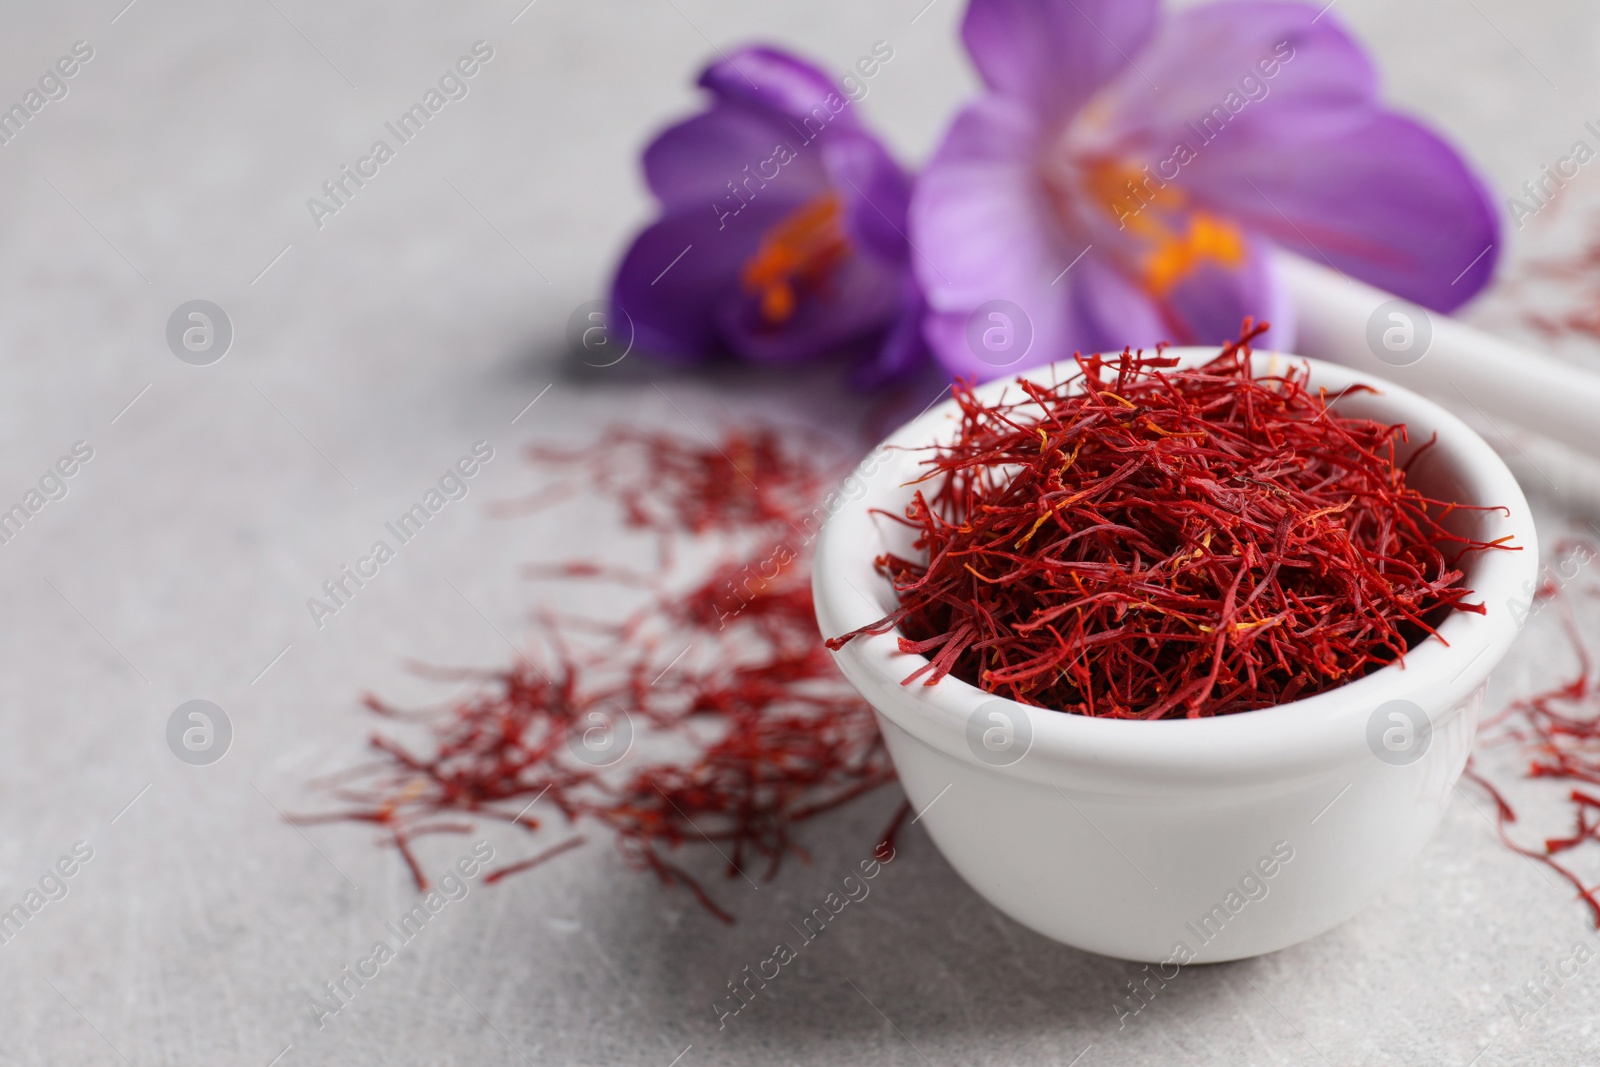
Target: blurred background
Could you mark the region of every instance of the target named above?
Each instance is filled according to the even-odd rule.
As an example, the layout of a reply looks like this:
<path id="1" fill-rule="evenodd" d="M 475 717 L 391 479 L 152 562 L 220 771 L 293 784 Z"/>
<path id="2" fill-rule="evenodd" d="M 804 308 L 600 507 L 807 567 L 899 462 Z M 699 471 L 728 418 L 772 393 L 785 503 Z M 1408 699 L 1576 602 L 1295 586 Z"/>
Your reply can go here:
<path id="1" fill-rule="evenodd" d="M 636 159 L 649 135 L 699 104 L 692 80 L 716 48 L 773 39 L 841 72 L 880 40 L 895 50 L 860 106 L 905 163 L 920 164 L 976 82 L 956 36 L 958 0 L 741 4 L 719 0 L 552 0 L 418 4 L 74 0 L 0 8 L 0 106 L 22 98 L 65 55 L 81 59 L 65 87 L 0 148 L 0 506 L 10 507 L 80 441 L 93 455 L 0 551 L 0 903 L 17 900 L 80 841 L 94 856 L 0 953 L 0 1045 L 15 1064 L 691 1063 L 1590 1063 L 1600 968 L 1582 970 L 1536 1018 L 1518 1027 L 1502 999 L 1591 933 L 1569 894 L 1497 844 L 1482 801 L 1459 796 L 1420 864 L 1377 906 L 1322 938 L 1261 960 L 1196 969 L 1120 1030 L 1114 1004 L 1141 969 L 1054 945 L 1000 916 L 965 887 L 915 826 L 866 907 L 777 982 L 760 1010 L 719 1032 L 711 1002 L 852 864 L 899 803 L 891 788 L 807 828 L 813 861 L 756 890 L 732 884 L 739 924 L 729 927 L 624 866 L 602 843 L 470 896 L 325 1026 L 305 1004 L 415 898 L 399 859 L 359 828 L 289 826 L 308 779 L 357 760 L 370 725 L 357 702 L 369 690 L 401 702 L 438 699 L 408 663 L 501 666 L 540 596 L 516 572 L 555 546 L 605 546 L 613 519 L 601 508 L 497 520 L 485 505 L 528 489 L 527 442 L 584 444 L 616 422 L 676 429 L 758 419 L 825 430 L 845 457 L 865 450 L 881 422 L 881 398 L 849 396 L 836 372 L 659 374 L 633 358 L 604 371 L 575 364 L 565 338 L 570 314 L 605 293 L 616 257 L 652 212 Z M 1600 119 L 1600 9 L 1574 0 L 1342 0 L 1328 7 L 1375 55 L 1392 101 L 1449 134 L 1505 201 Z M 1501 281 L 1465 313 L 1472 322 L 1600 368 L 1600 347 L 1580 336 L 1549 341 L 1527 322 L 1538 308 L 1584 306 L 1582 290 L 1531 274 L 1528 263 L 1574 253 L 1594 230 L 1594 175 L 1584 172 L 1520 231 L 1508 218 Z M 469 491 L 320 628 L 305 603 L 478 441 L 494 451 Z M 454 99 L 331 216 L 316 219 L 306 205 L 475 44 L 491 55 Z M 1550 540 L 1595 515 L 1589 467 L 1516 432 L 1494 440 L 1519 466 Z M 233 736 L 225 758 L 207 767 L 175 760 L 165 733 L 174 708 L 196 698 L 223 708 Z M 214 303 L 232 332 L 224 357 L 201 367 L 178 359 L 167 337 L 173 312 L 194 299 Z M 1539 619 L 1497 677 L 1490 701 L 1551 679 L 1555 620 Z M 468 847 L 445 839 L 425 854 L 440 868 Z"/>

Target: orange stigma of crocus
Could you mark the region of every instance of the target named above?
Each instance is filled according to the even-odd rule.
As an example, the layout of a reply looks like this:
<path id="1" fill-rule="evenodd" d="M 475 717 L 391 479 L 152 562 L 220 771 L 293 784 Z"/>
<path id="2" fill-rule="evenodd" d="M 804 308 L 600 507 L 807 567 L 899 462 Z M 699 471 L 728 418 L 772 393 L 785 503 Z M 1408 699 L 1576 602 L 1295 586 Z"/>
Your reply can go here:
<path id="1" fill-rule="evenodd" d="M 1176 183 L 1153 178 L 1148 168 L 1138 168 L 1124 161 L 1100 161 L 1083 168 L 1081 191 L 1047 183 L 1047 190 L 1058 199 L 1086 193 L 1091 203 L 1100 205 L 1127 235 L 1130 244 L 1128 265 L 1143 289 L 1157 299 L 1167 297 L 1173 289 L 1208 263 L 1234 270 L 1244 264 L 1249 253 L 1243 233 L 1229 221 L 1192 207 L 1190 199 Z"/>
<path id="2" fill-rule="evenodd" d="M 1157 297 L 1166 296 L 1175 285 L 1208 262 L 1232 269 L 1242 265 L 1246 257 L 1246 245 L 1242 235 L 1237 228 L 1204 212 L 1195 212 L 1187 217 L 1187 230 L 1182 236 L 1169 232 L 1163 235 L 1144 261 L 1144 284 L 1147 290 Z"/>
<path id="3" fill-rule="evenodd" d="M 826 283 L 836 267 L 848 256 L 850 245 L 842 226 L 842 209 L 837 193 L 827 192 L 809 200 L 780 219 L 763 237 L 756 251 L 744 264 L 740 279 L 743 290 L 758 299 L 761 317 L 768 325 L 779 325 L 789 320 L 795 313 L 801 291 L 816 289 Z"/>

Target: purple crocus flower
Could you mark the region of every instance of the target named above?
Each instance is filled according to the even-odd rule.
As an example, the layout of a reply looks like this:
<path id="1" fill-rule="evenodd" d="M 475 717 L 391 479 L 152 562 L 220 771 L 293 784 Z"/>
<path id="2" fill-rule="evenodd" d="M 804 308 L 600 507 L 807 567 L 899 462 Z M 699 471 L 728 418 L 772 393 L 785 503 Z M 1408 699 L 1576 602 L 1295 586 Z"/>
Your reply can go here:
<path id="1" fill-rule="evenodd" d="M 816 67 L 774 48 L 746 48 L 708 66 L 698 82 L 714 96 L 707 111 L 667 129 L 644 151 L 645 180 L 663 207 L 660 219 L 637 236 L 616 273 L 612 300 L 632 318 L 639 347 L 667 361 L 688 365 L 727 351 L 752 363 L 787 364 L 847 351 L 859 359 L 858 380 L 877 383 L 912 369 L 927 356 L 920 329 L 921 301 L 910 268 L 905 230 L 911 180 L 860 122 L 853 102 Z"/>
<path id="2" fill-rule="evenodd" d="M 1236 336 L 1246 314 L 1275 324 L 1266 342 L 1286 350 L 1293 345 L 1293 313 L 1271 267 L 1271 246 L 1289 249 L 1436 310 L 1452 310 L 1492 276 L 1498 232 L 1495 210 L 1482 184 L 1449 146 L 1424 127 L 1381 106 L 1373 66 L 1358 44 L 1316 7 L 1265 0 L 1226 0 L 1159 18 L 1158 0 L 970 0 L 962 36 L 988 91 L 959 114 L 917 185 L 910 214 L 917 269 L 929 307 L 924 332 L 937 357 L 950 371 L 986 377 L 1073 354 L 1156 343 L 1214 343 Z"/>

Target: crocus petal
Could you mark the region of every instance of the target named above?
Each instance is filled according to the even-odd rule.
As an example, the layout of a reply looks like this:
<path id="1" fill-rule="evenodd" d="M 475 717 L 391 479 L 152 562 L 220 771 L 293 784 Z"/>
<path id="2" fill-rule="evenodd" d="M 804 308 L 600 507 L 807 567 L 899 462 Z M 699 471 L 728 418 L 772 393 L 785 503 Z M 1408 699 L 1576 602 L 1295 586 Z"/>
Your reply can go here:
<path id="1" fill-rule="evenodd" d="M 707 67 L 698 83 L 725 99 L 774 113 L 802 128 L 806 128 L 808 119 L 813 129 L 832 127 L 855 130 L 860 128 L 855 108 L 829 77 L 816 67 L 780 50 L 759 46 L 740 49 Z"/>
<path id="2" fill-rule="evenodd" d="M 924 333 L 938 360 L 952 372 L 988 379 L 1037 362 L 1070 356 L 1076 332 L 1068 290 L 1051 285 L 1078 252 L 1055 225 L 1033 162 L 1038 127 L 1028 108 L 1004 97 L 988 96 L 964 108 L 917 183 L 911 203 L 912 262 L 930 307 Z M 1025 317 L 1033 342 L 1016 364 L 998 362 L 1003 356 L 969 344 L 968 325 L 984 304 L 999 300 L 1016 305 Z"/>
<path id="3" fill-rule="evenodd" d="M 1085 353 L 1121 351 L 1124 347 L 1151 348 L 1160 341 L 1173 341 L 1172 332 L 1153 298 L 1105 258 L 1090 251 L 1060 283 L 1070 288 L 1079 329 L 1073 341 L 1074 351 Z M 1049 356 L 1055 359 L 1068 358 L 1073 352 Z"/>
<path id="4" fill-rule="evenodd" d="M 1099 129 L 1082 132 L 1103 142 L 1104 151 L 1132 149 L 1138 161 L 1156 168 L 1181 143 L 1202 154 L 1216 145 L 1243 149 L 1237 142 L 1303 142 L 1338 135 L 1368 120 L 1377 102 L 1377 74 L 1363 49 L 1329 16 L 1305 4 L 1258 0 L 1222 0 L 1177 12 L 1166 19 L 1136 62 L 1158 79 L 1159 91 L 1133 70 L 1121 71 L 1096 99 L 1094 113 L 1103 118 Z"/>
<path id="5" fill-rule="evenodd" d="M 1238 336 L 1243 318 L 1272 322 L 1272 329 L 1254 344 L 1259 348 L 1292 351 L 1294 328 L 1292 304 L 1271 266 L 1270 244 L 1257 237 L 1246 241 L 1246 259 L 1236 267 L 1208 263 L 1195 268 L 1158 301 L 1168 329 L 1166 338 L 1176 344 L 1201 345 L 1221 344 Z"/>
<path id="6" fill-rule="evenodd" d="M 737 290 L 740 267 L 758 246 L 763 231 L 794 205 L 774 198 L 749 204 L 739 216 L 720 231 L 715 215 L 707 208 L 691 207 L 668 215 L 638 234 L 620 264 L 613 286 L 613 301 L 633 322 L 636 348 L 680 365 L 700 362 L 722 349 L 717 310 L 730 290 Z"/>
<path id="7" fill-rule="evenodd" d="M 919 178 L 912 196 L 910 214 L 913 261 L 933 310 L 969 308 L 1002 294 L 1011 299 L 1033 286 L 1035 272 L 1043 270 L 1046 283 L 1067 264 L 1063 261 L 1051 269 L 1056 257 L 1055 245 L 1065 237 L 1052 231 L 1051 215 L 1033 160 L 1039 125 L 1029 109 L 1002 97 L 988 95 L 963 108 Z"/>
<path id="8" fill-rule="evenodd" d="M 912 184 L 910 178 L 875 139 L 864 135 L 832 138 L 820 148 L 829 183 L 844 203 L 847 228 L 858 247 L 883 260 L 902 263 L 907 260 L 906 231 Z"/>
<path id="9" fill-rule="evenodd" d="M 741 199 L 764 195 L 769 184 L 779 187 L 779 194 L 801 199 L 823 189 L 826 179 L 819 152 L 794 149 L 796 134 L 784 121 L 772 113 L 737 104 L 719 103 L 708 111 L 664 130 L 646 149 L 643 158 L 646 181 L 657 198 L 670 208 L 691 204 L 718 213 L 739 209 Z"/>
<path id="10" fill-rule="evenodd" d="M 1159 0 L 971 0 L 962 27 L 963 40 L 982 78 L 995 91 L 1029 103 L 1042 116 L 1052 120 L 1076 111 L 1091 95 L 1119 71 L 1132 66 L 1135 54 L 1145 46 L 1156 24 Z"/>
<path id="11" fill-rule="evenodd" d="M 852 384 L 862 389 L 874 389 L 909 376 L 928 363 L 931 354 L 923 332 L 923 323 L 926 307 L 913 275 L 908 271 L 901 275 L 900 314 L 880 343 L 876 355 L 857 369 L 852 376 Z"/>
<path id="12" fill-rule="evenodd" d="M 1315 144 L 1257 146 L 1249 153 L 1235 152 L 1219 138 L 1214 150 L 1200 155 L 1181 179 L 1197 199 L 1269 236 L 1278 244 L 1425 306 L 1445 312 L 1459 306 L 1491 278 L 1498 248 L 1498 219 L 1489 194 L 1461 157 L 1435 134 L 1410 119 L 1381 111 L 1359 128 Z"/>
<path id="13" fill-rule="evenodd" d="M 858 254 L 870 257 L 899 272 L 899 311 L 884 336 L 875 355 L 857 370 L 852 381 L 860 388 L 874 388 L 910 375 L 928 361 L 929 351 L 920 326 L 926 305 L 910 266 L 907 239 L 912 179 L 874 138 L 862 136 L 835 139 L 822 147 L 831 181 L 844 203 L 846 226 Z"/>

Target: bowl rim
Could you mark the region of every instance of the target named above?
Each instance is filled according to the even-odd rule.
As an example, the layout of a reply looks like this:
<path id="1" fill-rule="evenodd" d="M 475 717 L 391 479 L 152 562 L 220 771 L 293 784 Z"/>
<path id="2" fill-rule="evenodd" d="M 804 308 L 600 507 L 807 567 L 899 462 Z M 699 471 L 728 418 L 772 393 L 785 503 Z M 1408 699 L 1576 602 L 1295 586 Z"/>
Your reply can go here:
<path id="1" fill-rule="evenodd" d="M 1490 512 L 1494 537 L 1509 533 L 1522 550 L 1482 553 L 1469 572 L 1475 598 L 1489 607 L 1485 615 L 1453 611 L 1439 627 L 1440 638 L 1429 637 L 1398 662 L 1336 688 L 1274 707 L 1214 717 L 1153 720 L 1104 719 L 1034 707 L 996 696 L 949 675 L 932 686 L 899 683 L 927 658 L 899 651 L 896 631 L 858 638 L 834 653 L 836 663 L 881 714 L 910 734 L 975 767 L 1011 776 L 1053 780 L 1068 768 L 1213 781 L 1220 775 L 1274 778 L 1325 771 L 1331 764 L 1375 758 L 1366 741 L 1368 722 L 1389 700 L 1406 699 L 1423 708 L 1436 732 L 1457 714 L 1505 653 L 1525 620 L 1510 606 L 1529 595 L 1538 570 L 1538 546 L 1531 511 L 1516 478 L 1485 440 L 1458 418 L 1433 402 L 1392 382 L 1340 365 L 1280 352 L 1255 351 L 1257 372 L 1282 373 L 1287 362 L 1307 366 L 1310 386 L 1337 391 L 1359 383 L 1378 392 L 1363 395 L 1363 406 L 1380 408 L 1389 421 L 1406 423 L 1413 441 L 1438 433 L 1431 462 L 1447 462 L 1469 503 L 1504 506 L 1505 516 Z M 949 397 L 893 432 L 856 469 L 819 535 L 812 579 L 817 615 L 824 637 L 848 632 L 881 618 L 885 601 L 875 602 L 862 590 L 888 591 L 887 582 L 857 545 L 882 543 L 869 511 L 894 506 L 905 472 L 916 464 L 907 451 L 932 441 L 957 406 Z M 966 741 L 968 725 L 980 705 L 998 701 L 1026 719 L 1032 736 L 1023 758 L 1003 768 L 980 762 Z M 1079 372 L 1069 360 L 1030 368 L 976 387 L 977 397 L 991 403 L 1023 377 L 1044 380 Z M 1186 368 L 1217 357 L 1218 347 L 1167 348 Z"/>

